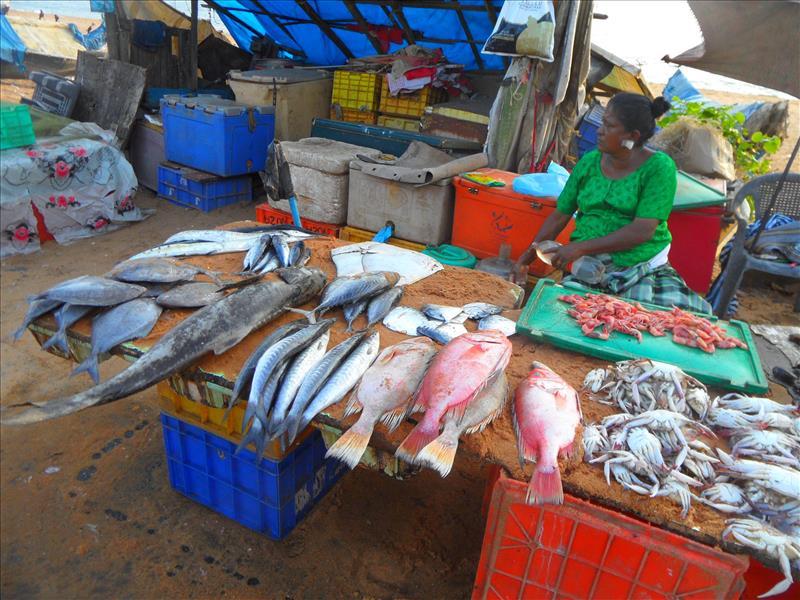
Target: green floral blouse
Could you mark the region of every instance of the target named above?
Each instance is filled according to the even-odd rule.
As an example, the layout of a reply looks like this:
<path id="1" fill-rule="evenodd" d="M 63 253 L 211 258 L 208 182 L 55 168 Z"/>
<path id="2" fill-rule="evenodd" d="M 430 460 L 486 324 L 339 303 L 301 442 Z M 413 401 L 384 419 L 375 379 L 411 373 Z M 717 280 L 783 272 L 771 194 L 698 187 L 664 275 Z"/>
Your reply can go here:
<path id="1" fill-rule="evenodd" d="M 612 253 L 612 259 L 617 266 L 626 267 L 650 260 L 671 242 L 671 235 L 667 226 L 667 220 L 671 212 L 677 185 L 676 167 L 672 159 L 664 152 L 655 152 L 635 171 L 622 179 L 609 179 L 601 171 L 601 151 L 593 150 L 579 160 L 558 199 L 557 208 L 561 213 L 568 215 L 576 214 L 576 226 L 570 241 L 583 241 L 603 237 L 631 223 L 635 218 L 658 219 L 659 223 L 651 239 L 633 248 Z"/>

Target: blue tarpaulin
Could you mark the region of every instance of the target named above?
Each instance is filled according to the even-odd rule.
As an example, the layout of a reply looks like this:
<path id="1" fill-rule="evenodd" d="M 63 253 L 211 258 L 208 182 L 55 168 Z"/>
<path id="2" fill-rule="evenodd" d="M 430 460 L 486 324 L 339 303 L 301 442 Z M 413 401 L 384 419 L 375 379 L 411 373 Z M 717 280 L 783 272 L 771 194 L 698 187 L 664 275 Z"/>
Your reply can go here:
<path id="1" fill-rule="evenodd" d="M 459 12 L 453 9 L 427 8 L 418 3 L 400 2 L 381 6 L 378 2 L 355 0 L 352 4 L 377 34 L 388 40 L 387 54 L 408 45 L 406 39 L 400 39 L 404 29 L 401 15 L 412 32 L 417 45 L 429 48 L 441 48 L 449 62 L 464 65 L 466 69 L 503 69 L 503 58 L 492 55 L 481 55 L 483 66 L 477 61 L 469 39 L 476 41 L 478 50 L 491 33 L 495 19 L 487 11 L 487 3 L 499 14 L 503 0 L 461 0 L 453 3 L 453 7 L 461 6 L 461 13 L 469 31 L 469 38 L 459 18 Z M 213 9 L 223 9 L 217 11 L 228 30 L 241 48 L 249 51 L 251 42 L 259 32 L 281 46 L 305 55 L 309 63 L 321 65 L 343 65 L 349 58 L 295 0 L 272 0 L 268 2 L 248 0 L 215 0 L 207 3 Z M 368 35 L 361 32 L 357 19 L 342 0 L 309 0 L 307 4 L 333 31 L 354 58 L 378 54 Z M 402 7 L 400 12 L 393 11 L 393 5 Z M 456 40 L 452 44 L 443 40 Z"/>
<path id="2" fill-rule="evenodd" d="M 106 32 L 105 23 L 102 23 L 98 28 L 93 30 L 87 34 L 82 33 L 75 24 L 70 23 L 68 26 L 74 38 L 88 50 L 98 50 L 106 45 Z"/>
<path id="3" fill-rule="evenodd" d="M 0 15 L 0 59 L 14 64 L 18 67 L 20 71 L 25 71 L 24 62 L 26 47 L 8 20 L 5 15 Z"/>

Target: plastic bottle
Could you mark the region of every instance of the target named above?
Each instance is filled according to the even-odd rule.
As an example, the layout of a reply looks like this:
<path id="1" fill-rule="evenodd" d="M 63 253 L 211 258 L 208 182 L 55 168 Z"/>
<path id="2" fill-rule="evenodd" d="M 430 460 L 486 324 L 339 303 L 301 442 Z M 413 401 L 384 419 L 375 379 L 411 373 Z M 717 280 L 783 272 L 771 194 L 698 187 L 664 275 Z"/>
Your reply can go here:
<path id="1" fill-rule="evenodd" d="M 474 269 L 494 274 L 504 279 L 510 279 L 513 274 L 515 263 L 510 259 L 511 247 L 509 244 L 501 244 L 498 256 L 485 259 L 479 261 Z"/>

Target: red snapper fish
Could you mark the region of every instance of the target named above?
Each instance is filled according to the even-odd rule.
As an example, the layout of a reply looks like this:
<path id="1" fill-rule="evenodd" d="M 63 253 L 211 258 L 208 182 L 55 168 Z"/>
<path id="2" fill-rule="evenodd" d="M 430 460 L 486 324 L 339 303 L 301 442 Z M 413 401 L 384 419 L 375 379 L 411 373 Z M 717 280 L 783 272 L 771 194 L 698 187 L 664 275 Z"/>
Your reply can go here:
<path id="1" fill-rule="evenodd" d="M 395 456 L 408 462 L 413 462 L 420 451 L 438 437 L 442 419 L 446 415 L 460 423 L 469 404 L 504 371 L 510 359 L 512 347 L 508 339 L 501 331 L 485 330 L 460 335 L 447 344 L 435 357 L 416 395 L 414 411 L 425 410 L 425 415 L 399 447 Z"/>
<path id="2" fill-rule="evenodd" d="M 557 457 L 567 457 L 572 455 L 576 430 L 582 419 L 579 397 L 576 391 L 556 373 L 542 363 L 534 361 L 528 377 L 521 382 L 516 390 L 512 413 L 517 440 L 520 463 L 535 462 L 536 468 L 527 490 L 526 500 L 528 504 L 563 504 L 563 490 Z"/>

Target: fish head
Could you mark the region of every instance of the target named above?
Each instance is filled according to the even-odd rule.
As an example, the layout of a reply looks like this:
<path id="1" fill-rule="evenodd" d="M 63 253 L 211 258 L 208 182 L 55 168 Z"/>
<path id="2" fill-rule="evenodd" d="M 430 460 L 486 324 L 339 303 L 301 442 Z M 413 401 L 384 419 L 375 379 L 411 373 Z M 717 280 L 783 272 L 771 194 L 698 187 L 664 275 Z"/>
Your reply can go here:
<path id="1" fill-rule="evenodd" d="M 320 270 L 315 268 L 299 267 L 287 267 L 274 270 L 285 283 L 286 283 L 291 285 L 310 277 L 314 278 L 319 280 L 320 285 L 324 284 L 326 280 L 325 274 Z"/>

